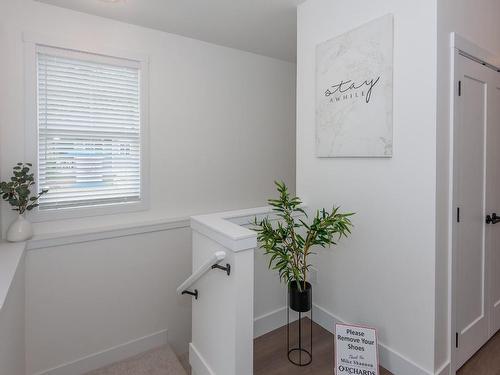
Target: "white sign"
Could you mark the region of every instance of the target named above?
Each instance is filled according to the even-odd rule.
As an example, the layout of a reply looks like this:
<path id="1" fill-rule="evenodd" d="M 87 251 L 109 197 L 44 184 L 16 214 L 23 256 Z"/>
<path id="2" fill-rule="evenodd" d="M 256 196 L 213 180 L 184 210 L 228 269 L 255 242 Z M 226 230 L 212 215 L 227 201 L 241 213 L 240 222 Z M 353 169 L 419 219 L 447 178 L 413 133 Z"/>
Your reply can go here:
<path id="1" fill-rule="evenodd" d="M 335 375 L 379 375 L 378 351 L 376 329 L 354 325 L 340 324 L 335 324 Z"/>
<path id="2" fill-rule="evenodd" d="M 393 150 L 393 28 L 393 15 L 387 15 L 346 33 L 317 45 L 316 50 L 316 156 L 321 157 L 391 157 Z"/>

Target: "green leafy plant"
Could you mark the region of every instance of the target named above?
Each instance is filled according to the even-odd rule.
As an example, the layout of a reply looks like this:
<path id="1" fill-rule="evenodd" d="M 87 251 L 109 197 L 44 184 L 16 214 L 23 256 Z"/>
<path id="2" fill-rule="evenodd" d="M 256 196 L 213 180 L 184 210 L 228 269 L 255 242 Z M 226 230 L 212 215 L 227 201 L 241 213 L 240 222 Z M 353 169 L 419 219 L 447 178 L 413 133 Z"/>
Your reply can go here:
<path id="1" fill-rule="evenodd" d="M 38 194 L 31 196 L 31 187 L 35 185 L 34 174 L 30 172 L 31 163 L 20 163 L 13 167 L 13 175 L 10 179 L 10 181 L 4 181 L 0 182 L 0 193 L 3 200 L 7 201 L 10 205 L 14 207 L 13 210 L 18 211 L 20 215 L 26 211 L 30 211 L 39 205 L 37 202 L 42 195 L 47 193 L 49 190 L 43 190 Z"/>
<path id="2" fill-rule="evenodd" d="M 254 229 L 258 234 L 258 240 L 266 255 L 270 255 L 269 268 L 279 272 L 280 279 L 288 284 L 295 280 L 301 292 L 306 287 L 307 275 L 311 266 L 308 256 L 314 254 L 311 249 L 315 246 L 325 247 L 335 245 L 337 240 L 343 237 L 347 237 L 351 232 L 352 224 L 349 218 L 355 213 L 339 213 L 339 207 L 333 207 L 332 211 L 328 212 L 324 209 L 318 210 L 310 223 L 306 223 L 302 218 L 307 219 L 307 214 L 301 207 L 302 203 L 299 197 L 291 197 L 286 185 L 282 182 L 274 181 L 279 195 L 279 199 L 269 199 L 268 202 L 279 219 L 274 221 L 267 217 L 260 220 L 254 218 Z"/>

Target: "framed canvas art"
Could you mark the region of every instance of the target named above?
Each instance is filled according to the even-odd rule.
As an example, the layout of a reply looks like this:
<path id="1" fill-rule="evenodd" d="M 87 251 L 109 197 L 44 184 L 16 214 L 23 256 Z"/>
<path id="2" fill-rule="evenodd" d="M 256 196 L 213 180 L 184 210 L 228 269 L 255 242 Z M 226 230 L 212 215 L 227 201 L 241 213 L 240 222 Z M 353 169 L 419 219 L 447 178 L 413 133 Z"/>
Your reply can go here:
<path id="1" fill-rule="evenodd" d="M 316 156 L 321 157 L 391 157 L 393 153 L 393 69 L 394 25 L 393 15 L 387 15 L 353 30 L 317 45 L 316 50 Z"/>

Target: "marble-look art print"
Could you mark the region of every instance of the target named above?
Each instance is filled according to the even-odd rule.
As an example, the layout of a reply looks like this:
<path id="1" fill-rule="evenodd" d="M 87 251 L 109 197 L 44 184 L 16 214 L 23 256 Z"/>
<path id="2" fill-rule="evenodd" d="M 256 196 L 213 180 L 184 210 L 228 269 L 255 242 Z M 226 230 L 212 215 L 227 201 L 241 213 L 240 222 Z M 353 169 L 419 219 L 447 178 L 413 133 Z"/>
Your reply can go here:
<path id="1" fill-rule="evenodd" d="M 316 46 L 316 153 L 318 157 L 391 157 L 393 152 L 393 59 L 394 21 L 392 15 L 387 15 Z"/>

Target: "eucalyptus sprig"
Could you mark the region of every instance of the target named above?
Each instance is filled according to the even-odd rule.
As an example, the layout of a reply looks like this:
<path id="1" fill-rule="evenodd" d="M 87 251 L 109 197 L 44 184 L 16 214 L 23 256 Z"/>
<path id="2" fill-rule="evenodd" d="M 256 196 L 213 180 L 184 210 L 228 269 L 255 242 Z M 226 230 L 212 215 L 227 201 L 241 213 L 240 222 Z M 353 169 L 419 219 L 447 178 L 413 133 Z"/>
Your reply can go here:
<path id="1" fill-rule="evenodd" d="M 300 291 L 306 287 L 307 275 L 311 266 L 307 259 L 309 255 L 313 254 L 312 249 L 314 245 L 323 247 L 335 245 L 337 240 L 343 237 L 347 237 L 351 232 L 352 224 L 349 218 L 355 213 L 339 213 L 339 207 L 333 207 L 332 211 L 328 213 L 325 209 L 317 210 L 310 224 L 306 223 L 301 217 L 307 218 L 306 212 L 301 208 L 302 202 L 299 197 L 291 197 L 287 187 L 283 182 L 275 181 L 279 197 L 275 199 L 269 199 L 268 202 L 278 218 L 273 226 L 273 221 L 268 217 L 259 220 L 255 217 L 253 225 L 258 234 L 258 240 L 266 255 L 270 255 L 269 268 L 279 272 L 280 279 L 288 284 L 292 281 L 296 281 Z"/>
<path id="2" fill-rule="evenodd" d="M 35 185 L 34 174 L 30 172 L 31 163 L 20 163 L 13 167 L 13 175 L 10 179 L 10 181 L 4 181 L 0 182 L 0 192 L 2 199 L 8 202 L 12 206 L 14 211 L 18 211 L 20 215 L 26 211 L 30 211 L 36 207 L 39 206 L 38 201 L 40 197 L 48 192 L 48 190 L 43 190 L 35 195 L 31 196 L 31 187 Z"/>

